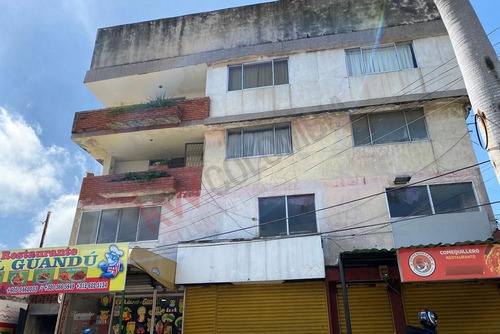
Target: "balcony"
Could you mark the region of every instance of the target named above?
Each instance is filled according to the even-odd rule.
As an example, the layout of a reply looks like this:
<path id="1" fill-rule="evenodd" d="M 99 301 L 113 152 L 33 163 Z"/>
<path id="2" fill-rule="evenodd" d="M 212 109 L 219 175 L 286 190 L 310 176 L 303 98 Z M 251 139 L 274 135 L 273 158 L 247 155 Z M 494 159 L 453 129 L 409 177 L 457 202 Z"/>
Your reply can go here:
<path id="1" fill-rule="evenodd" d="M 145 197 L 153 198 L 154 201 L 162 202 L 165 198 L 179 192 L 183 192 L 187 196 L 194 196 L 198 195 L 201 188 L 202 166 L 171 168 L 165 167 L 154 168 L 148 172 L 126 173 L 98 176 L 89 175 L 83 179 L 79 200 L 81 205 L 102 205 L 118 203 L 131 203 Z M 141 175 L 162 175 L 148 180 L 148 176 L 141 179 Z M 137 180 L 127 180 L 131 175 L 140 179 Z"/>
<path id="2" fill-rule="evenodd" d="M 99 135 L 128 132 L 178 127 L 182 122 L 203 120 L 209 116 L 210 102 L 209 98 L 178 100 L 174 106 L 160 108 L 125 111 L 121 112 L 119 108 L 110 108 L 80 112 L 76 112 L 72 130 L 73 137 L 77 138 L 83 135 Z"/>
<path id="3" fill-rule="evenodd" d="M 230 241 L 216 241 L 204 243 L 188 243 L 179 245 L 177 259 L 176 284 L 234 283 L 311 279 L 321 279 L 325 277 L 324 258 L 320 235 L 313 236 L 296 236 L 288 238 L 281 238 L 257 239 Z"/>

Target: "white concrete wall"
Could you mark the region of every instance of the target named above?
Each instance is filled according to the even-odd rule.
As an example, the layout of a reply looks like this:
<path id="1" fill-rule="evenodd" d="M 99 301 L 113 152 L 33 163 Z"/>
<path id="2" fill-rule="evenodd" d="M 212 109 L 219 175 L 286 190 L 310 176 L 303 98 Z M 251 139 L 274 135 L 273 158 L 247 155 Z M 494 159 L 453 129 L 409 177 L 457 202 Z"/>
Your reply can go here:
<path id="1" fill-rule="evenodd" d="M 149 167 L 149 160 L 139 160 L 137 161 L 116 161 L 114 165 L 114 168 L 112 174 L 116 174 L 130 172 L 136 172 L 147 171 Z"/>
<path id="2" fill-rule="evenodd" d="M 345 49 L 340 49 L 288 54 L 289 76 L 289 84 L 276 86 L 234 91 L 227 91 L 228 63 L 221 63 L 210 66 L 207 72 L 206 93 L 211 99 L 210 117 L 217 117 L 297 108 L 390 97 L 396 96 L 466 88 L 461 80 L 451 85 L 445 85 L 462 76 L 455 60 L 450 60 L 455 56 L 448 35 L 414 40 L 414 47 L 419 67 L 415 69 L 353 77 L 347 76 Z M 240 62 L 251 62 L 273 58 L 257 57 L 252 59 L 246 58 Z M 237 60 L 230 64 L 238 64 Z"/>
<path id="3" fill-rule="evenodd" d="M 258 239 L 245 241 L 225 242 L 205 244 L 185 244 L 179 246 L 177 257 L 176 284 L 189 284 L 222 283 L 230 282 L 235 283 L 291 280 L 304 279 L 320 279 L 325 277 L 325 272 L 321 236 L 305 236 L 301 237 L 266 239 Z"/>
<path id="4" fill-rule="evenodd" d="M 393 230 L 395 247 L 399 248 L 418 245 L 445 243 L 452 244 L 457 242 L 481 240 L 485 240 L 492 237 L 491 228 L 487 212 L 477 212 L 453 213 L 438 216 L 432 216 L 419 218 L 412 220 L 398 222 L 394 218 Z"/>

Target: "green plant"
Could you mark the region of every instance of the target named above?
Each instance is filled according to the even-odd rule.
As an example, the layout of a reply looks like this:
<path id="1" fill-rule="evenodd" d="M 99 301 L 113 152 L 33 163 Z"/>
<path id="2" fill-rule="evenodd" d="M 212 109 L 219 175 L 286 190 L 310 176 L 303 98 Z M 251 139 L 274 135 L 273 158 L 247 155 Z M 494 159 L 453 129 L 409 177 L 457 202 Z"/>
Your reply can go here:
<path id="1" fill-rule="evenodd" d="M 145 102 L 137 104 L 131 105 L 122 106 L 113 108 L 107 113 L 112 116 L 148 109 L 169 107 L 173 106 L 177 106 L 177 100 L 171 97 L 165 97 L 165 93 L 161 94 L 157 93 L 155 97 L 149 99 Z"/>
<path id="2" fill-rule="evenodd" d="M 124 174 L 121 178 L 112 180 L 112 182 L 131 181 L 135 181 L 139 182 L 142 181 L 144 182 L 151 181 L 158 178 L 166 177 L 170 176 L 169 174 L 164 171 L 160 171 L 153 170 L 142 173 L 130 172 Z"/>

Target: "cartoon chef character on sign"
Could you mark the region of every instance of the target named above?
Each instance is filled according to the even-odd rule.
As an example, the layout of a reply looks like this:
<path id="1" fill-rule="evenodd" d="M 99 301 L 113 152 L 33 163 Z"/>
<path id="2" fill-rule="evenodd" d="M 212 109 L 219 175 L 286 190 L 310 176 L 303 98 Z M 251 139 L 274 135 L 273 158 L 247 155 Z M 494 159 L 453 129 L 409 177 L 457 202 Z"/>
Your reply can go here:
<path id="1" fill-rule="evenodd" d="M 106 260 L 101 261 L 98 266 L 103 272 L 100 276 L 104 278 L 109 278 L 111 279 L 116 277 L 119 273 L 119 272 L 123 271 L 123 264 L 120 259 L 125 253 L 115 245 L 111 245 L 109 248 L 109 252 L 105 253 Z"/>

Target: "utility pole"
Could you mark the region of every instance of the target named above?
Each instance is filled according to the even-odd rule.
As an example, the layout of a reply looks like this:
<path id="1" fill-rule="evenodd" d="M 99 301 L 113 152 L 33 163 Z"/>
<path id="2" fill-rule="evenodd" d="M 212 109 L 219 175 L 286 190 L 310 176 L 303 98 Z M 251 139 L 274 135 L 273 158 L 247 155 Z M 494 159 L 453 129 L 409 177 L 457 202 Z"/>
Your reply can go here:
<path id="1" fill-rule="evenodd" d="M 48 225 L 51 213 L 51 211 L 48 211 L 47 214 L 46 219 L 43 223 L 44 226 L 41 239 L 39 248 L 42 248 L 44 243 L 45 238 Z"/>
<path id="2" fill-rule="evenodd" d="M 483 137 L 488 143 L 488 153 L 498 180 L 500 184 L 500 62 L 493 47 L 488 38 L 469 0 L 434 0 L 450 37 L 472 106 L 476 115 L 476 120 L 485 125 L 482 129 Z"/>

